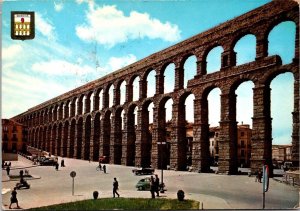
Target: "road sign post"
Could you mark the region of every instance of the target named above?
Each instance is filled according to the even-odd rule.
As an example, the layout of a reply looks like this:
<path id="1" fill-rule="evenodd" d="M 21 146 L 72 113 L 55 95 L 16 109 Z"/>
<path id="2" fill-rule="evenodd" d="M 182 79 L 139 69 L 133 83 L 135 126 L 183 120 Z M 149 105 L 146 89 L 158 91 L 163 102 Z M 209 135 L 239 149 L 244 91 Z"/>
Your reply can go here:
<path id="1" fill-rule="evenodd" d="M 166 142 L 157 142 L 157 145 L 161 145 L 160 148 L 160 159 L 161 163 L 160 161 L 161 167 L 161 188 L 162 188 L 160 192 L 163 193 L 164 193 L 164 189 L 163 176 L 163 152 L 162 148 L 164 144 L 165 146 Z"/>
<path id="2" fill-rule="evenodd" d="M 76 172 L 74 171 L 73 170 L 70 174 L 70 175 L 72 178 L 72 195 L 74 195 L 74 179 L 76 175 Z"/>
<path id="3" fill-rule="evenodd" d="M 265 192 L 267 192 L 269 187 L 269 169 L 267 165 L 264 165 L 263 168 L 263 205 L 262 209 L 265 209 Z"/>

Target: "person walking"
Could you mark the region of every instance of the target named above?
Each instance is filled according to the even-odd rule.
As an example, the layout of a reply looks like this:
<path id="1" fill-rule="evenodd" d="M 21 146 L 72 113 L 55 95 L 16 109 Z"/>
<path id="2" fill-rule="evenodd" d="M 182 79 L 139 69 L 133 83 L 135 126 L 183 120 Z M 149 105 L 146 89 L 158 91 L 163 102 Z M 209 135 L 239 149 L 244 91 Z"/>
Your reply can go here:
<path id="1" fill-rule="evenodd" d="M 151 198 L 155 198 L 155 183 L 154 178 L 155 177 L 151 176 L 150 181 L 150 186 Z"/>
<path id="2" fill-rule="evenodd" d="M 103 165 L 103 170 L 105 174 L 106 172 L 106 165 Z"/>
<path id="3" fill-rule="evenodd" d="M 119 189 L 119 185 L 117 180 L 118 179 L 114 178 L 113 187 L 113 198 L 115 198 L 115 194 L 119 195 L 118 196 L 119 198 L 120 194 L 116 191 Z"/>
<path id="4" fill-rule="evenodd" d="M 61 162 L 61 167 L 65 167 L 64 163 L 64 159 L 62 159 Z"/>
<path id="5" fill-rule="evenodd" d="M 9 164 L 6 168 L 7 175 L 9 176 L 10 172 L 10 168 Z"/>
<path id="6" fill-rule="evenodd" d="M 158 198 L 159 194 L 159 179 L 157 173 L 155 176 L 155 181 L 154 182 L 156 195 Z"/>
<path id="7" fill-rule="evenodd" d="M 55 168 L 57 172 L 58 171 L 59 165 L 57 161 L 55 164 Z"/>
<path id="8" fill-rule="evenodd" d="M 262 175 L 262 173 L 259 169 L 258 176 L 258 182 L 261 183 Z"/>
<path id="9" fill-rule="evenodd" d="M 20 207 L 19 208 L 17 197 L 16 187 L 15 187 L 11 194 L 11 199 L 10 197 L 11 202 L 9 206 L 9 209 L 11 209 L 11 205 L 14 203 L 16 203 L 17 205 L 18 210 Z"/>

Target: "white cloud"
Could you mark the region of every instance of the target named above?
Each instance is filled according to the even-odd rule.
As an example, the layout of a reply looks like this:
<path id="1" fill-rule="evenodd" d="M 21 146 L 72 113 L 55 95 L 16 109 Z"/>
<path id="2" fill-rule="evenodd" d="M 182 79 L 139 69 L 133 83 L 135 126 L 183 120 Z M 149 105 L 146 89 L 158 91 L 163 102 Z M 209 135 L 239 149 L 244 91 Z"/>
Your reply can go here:
<path id="1" fill-rule="evenodd" d="M 65 84 L 61 84 L 58 82 L 47 79 L 39 78 L 23 73 L 13 70 L 15 71 L 7 71 L 3 72 L 2 87 L 2 93 L 3 101 L 2 106 L 4 118 L 9 118 L 19 113 L 27 110 L 27 109 L 43 102 L 67 91 L 69 87 Z"/>
<path id="2" fill-rule="evenodd" d="M 58 60 L 50 60 L 52 61 L 43 62 L 39 62 L 32 65 L 32 70 L 37 72 L 49 74 L 47 75 L 61 75 L 59 76 L 66 75 L 72 75 L 76 76 L 77 75 L 81 76 L 91 72 L 93 71 L 93 68 L 87 65 L 79 65 L 67 62 L 68 61 Z"/>
<path id="3" fill-rule="evenodd" d="M 55 28 L 52 24 L 48 19 L 44 19 L 41 14 L 37 13 L 35 15 L 36 29 L 46 37 L 50 40 L 55 40 L 56 38 L 55 32 Z"/>
<path id="4" fill-rule="evenodd" d="M 110 70 L 114 71 L 131 64 L 135 62 L 136 60 L 137 62 L 137 59 L 135 55 L 131 54 L 128 55 L 123 57 L 111 57 L 108 62 L 108 68 L 110 68 Z"/>
<path id="5" fill-rule="evenodd" d="M 176 41 L 180 39 L 180 31 L 177 25 L 173 24 L 169 22 L 163 23 L 159 20 L 151 17 L 146 13 L 140 13 L 132 10 L 129 16 L 125 16 L 121 10 L 117 10 L 115 5 L 111 6 L 107 6 L 99 7 L 95 8 L 94 4 L 90 3 L 89 6 L 89 10 L 86 14 L 87 24 L 76 25 L 76 32 L 77 36 L 83 40 L 88 42 L 96 40 L 99 43 L 108 47 L 112 47 L 116 44 L 126 42 L 130 40 L 145 38 L 146 37 L 150 39 L 160 39 L 171 42 Z"/>
<path id="6" fill-rule="evenodd" d="M 21 52 L 22 52 L 22 48 L 21 46 L 17 44 L 14 44 L 2 49 L 2 54 L 3 52 L 2 56 L 3 60 L 9 60 L 16 59 Z"/>
<path id="7" fill-rule="evenodd" d="M 63 3 L 58 3 L 54 2 L 54 7 L 55 11 L 60 12 L 63 8 Z"/>

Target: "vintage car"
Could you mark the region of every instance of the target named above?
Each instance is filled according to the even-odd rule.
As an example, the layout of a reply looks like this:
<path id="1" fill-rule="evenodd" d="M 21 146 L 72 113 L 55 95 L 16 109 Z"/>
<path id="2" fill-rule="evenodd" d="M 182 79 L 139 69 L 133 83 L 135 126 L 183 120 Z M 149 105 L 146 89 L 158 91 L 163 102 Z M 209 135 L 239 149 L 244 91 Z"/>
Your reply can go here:
<path id="1" fill-rule="evenodd" d="M 140 191 L 143 190 L 150 190 L 150 177 L 146 177 L 144 178 L 139 180 L 135 187 Z"/>
<path id="2" fill-rule="evenodd" d="M 152 168 L 135 168 L 137 169 L 133 169 L 132 172 L 136 175 L 152 175 L 154 173 L 154 169 Z"/>
<path id="3" fill-rule="evenodd" d="M 57 162 L 57 161 L 51 158 L 47 158 L 43 159 L 43 160 L 39 162 L 41 166 L 54 166 Z"/>

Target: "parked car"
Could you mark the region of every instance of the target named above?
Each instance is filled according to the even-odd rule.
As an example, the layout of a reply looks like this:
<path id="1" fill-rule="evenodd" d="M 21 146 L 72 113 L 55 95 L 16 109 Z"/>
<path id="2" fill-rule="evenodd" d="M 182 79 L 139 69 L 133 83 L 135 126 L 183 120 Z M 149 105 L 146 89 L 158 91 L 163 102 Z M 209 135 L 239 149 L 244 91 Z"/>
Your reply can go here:
<path id="1" fill-rule="evenodd" d="M 136 175 L 152 175 L 154 173 L 154 169 L 152 168 L 135 168 L 137 169 L 133 169 L 132 172 Z"/>
<path id="2" fill-rule="evenodd" d="M 146 177 L 144 178 L 139 180 L 135 187 L 140 191 L 143 190 L 150 190 L 150 177 Z"/>
<path id="3" fill-rule="evenodd" d="M 45 166 L 53 166 L 58 162 L 54 160 L 49 158 L 46 158 L 40 162 L 40 165 Z"/>

